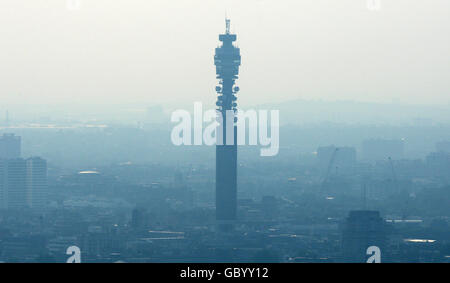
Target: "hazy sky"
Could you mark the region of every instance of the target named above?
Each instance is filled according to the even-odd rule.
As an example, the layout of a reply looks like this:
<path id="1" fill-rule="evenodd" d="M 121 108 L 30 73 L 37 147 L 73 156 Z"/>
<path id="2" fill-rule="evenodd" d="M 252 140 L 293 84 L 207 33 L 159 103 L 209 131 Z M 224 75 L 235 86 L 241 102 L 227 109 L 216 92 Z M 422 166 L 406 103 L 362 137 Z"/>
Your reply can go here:
<path id="1" fill-rule="evenodd" d="M 370 11 L 365 0 L 238 0 L 234 1 L 204 0 L 81 0 L 81 10 L 67 10 L 67 0 L 0 0 L 0 103 L 65 103 L 84 102 L 107 103 L 165 103 L 181 101 L 214 101 L 215 71 L 213 60 L 214 49 L 218 43 L 218 34 L 223 32 L 225 13 L 231 18 L 233 31 L 237 33 L 242 56 L 239 102 L 245 105 L 289 100 L 298 98 L 319 100 L 347 100 L 441 104 L 450 104 L 450 0 L 381 0 L 381 11 Z"/>

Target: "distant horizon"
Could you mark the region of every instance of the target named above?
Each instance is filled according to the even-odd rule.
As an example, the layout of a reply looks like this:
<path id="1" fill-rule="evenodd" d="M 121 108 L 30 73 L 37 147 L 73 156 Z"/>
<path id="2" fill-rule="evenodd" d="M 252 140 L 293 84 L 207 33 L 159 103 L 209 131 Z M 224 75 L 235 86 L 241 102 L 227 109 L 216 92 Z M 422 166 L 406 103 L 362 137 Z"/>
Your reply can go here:
<path id="1" fill-rule="evenodd" d="M 321 123 L 354 124 L 363 124 L 367 125 L 376 124 L 394 125 L 417 124 L 430 125 L 438 123 L 450 124 L 450 105 L 435 105 L 405 104 L 397 102 L 388 103 L 342 100 L 329 101 L 319 100 L 293 99 L 277 103 L 263 103 L 256 105 L 239 104 L 239 108 L 246 110 L 253 109 L 280 110 L 281 125 L 289 124 L 304 125 Z M 196 101 L 186 102 L 181 101 L 173 104 L 119 103 L 97 104 L 92 103 L 80 104 L 19 104 L 0 107 L 0 128 L 6 123 L 6 110 L 8 113 L 10 122 L 33 123 L 66 123 L 70 121 L 77 123 L 98 123 L 102 124 L 115 123 L 127 125 L 150 122 L 158 124 L 170 124 L 170 113 L 175 110 L 182 109 L 191 112 Z M 214 100 L 200 102 L 204 105 L 204 111 L 215 108 Z"/>
<path id="2" fill-rule="evenodd" d="M 7 110 L 8 107 L 23 106 L 39 106 L 43 105 L 48 106 L 78 106 L 119 105 L 140 105 L 144 104 L 144 107 L 148 107 L 170 105 L 190 105 L 197 101 L 201 101 L 205 103 L 211 102 L 212 105 L 216 102 L 215 94 L 212 90 L 211 95 L 211 99 L 205 100 L 177 100 L 176 102 L 158 103 L 152 102 L 151 99 L 146 100 L 114 102 L 103 102 L 99 101 L 83 102 L 66 102 L 44 103 L 25 103 L 21 102 L 5 103 L 0 106 L 0 111 Z M 328 103 L 344 103 L 367 104 L 390 105 L 415 106 L 434 107 L 450 107 L 450 101 L 447 103 L 419 103 L 412 101 L 400 101 L 396 100 L 388 101 L 364 100 L 339 98 L 333 99 L 311 98 L 305 98 L 299 97 L 297 98 L 288 99 L 277 101 L 263 101 L 255 104 L 247 103 L 240 103 L 239 105 L 249 106 L 274 105 L 288 103 L 298 101 Z"/>
<path id="3" fill-rule="evenodd" d="M 213 59 L 214 49 L 219 44 L 218 35 L 225 30 L 225 13 L 231 20 L 231 31 L 237 33 L 237 44 L 241 48 L 242 64 L 239 76 L 240 93 L 238 97 L 239 105 L 252 105 L 297 99 L 344 100 L 357 100 L 387 103 L 391 101 L 416 104 L 450 104 L 450 63 L 447 55 L 450 45 L 448 34 L 450 2 L 445 0 L 426 1 L 416 0 L 384 1 L 379 11 L 368 10 L 366 0 L 318 1 L 269 1 L 259 0 L 237 1 L 201 0 L 143 1 L 117 0 L 113 2 L 101 0 L 83 1 L 79 10 L 69 10 L 63 0 L 32 1 L 22 0 L 5 0 L 0 3 L 0 34 L 4 40 L 2 48 L 0 72 L 2 79 L 0 94 L 3 105 L 14 103 L 53 104 L 86 102 L 100 104 L 104 102 L 169 104 L 180 101 L 214 101 L 214 88 L 216 84 Z"/>

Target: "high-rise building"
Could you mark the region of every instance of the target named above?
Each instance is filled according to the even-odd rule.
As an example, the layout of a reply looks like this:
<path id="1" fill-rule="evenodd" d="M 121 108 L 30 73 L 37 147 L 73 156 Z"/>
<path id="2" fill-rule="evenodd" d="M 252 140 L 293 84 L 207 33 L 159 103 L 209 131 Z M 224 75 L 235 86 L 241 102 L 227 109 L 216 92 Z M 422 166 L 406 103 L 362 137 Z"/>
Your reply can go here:
<path id="1" fill-rule="evenodd" d="M 225 34 L 220 34 L 219 39 L 222 43 L 221 47 L 216 48 L 214 60 L 216 68 L 216 74 L 220 84 L 216 88 L 218 95 L 217 106 L 222 118 L 217 120 L 222 126 L 217 135 L 218 139 L 216 147 L 216 218 L 218 222 L 219 229 L 224 230 L 232 228 L 234 222 L 237 218 L 237 132 L 235 123 L 236 121 L 236 95 L 239 89 L 235 84 L 236 79 L 238 78 L 239 68 L 241 62 L 240 49 L 236 47 L 233 43 L 237 38 L 236 34 L 230 34 L 230 20 L 226 19 L 226 29 Z M 233 122 L 233 128 L 234 138 L 227 137 L 227 129 L 226 124 L 228 120 Z M 230 140 L 235 141 L 230 144 Z"/>
<path id="2" fill-rule="evenodd" d="M 13 159 L 0 159 L 0 207 L 4 209 L 40 208 L 44 207 L 47 194 L 47 165 L 45 160 L 40 158 L 30 158 L 26 160 L 21 158 L 17 158 Z"/>
<path id="3" fill-rule="evenodd" d="M 27 207 L 27 197 L 26 174 L 27 173 L 26 162 L 23 158 L 17 158 L 15 159 L 2 159 L 0 162 L 0 171 L 1 169 L 0 177 L 2 201 L 2 207 L 8 209 L 18 209 Z"/>
<path id="4" fill-rule="evenodd" d="M 21 158 L 21 138 L 12 134 L 4 134 L 0 139 L 0 208 L 7 209 L 36 208 L 41 208 L 45 206 L 45 202 L 47 198 L 47 163 L 44 159 L 37 157 L 26 159 Z"/>
<path id="5" fill-rule="evenodd" d="M 7 166 L 6 160 L 0 159 L 0 209 L 6 209 L 7 207 L 7 192 L 6 187 L 7 189 L 7 184 L 6 179 L 7 181 L 7 176 L 6 171 L 8 167 Z"/>
<path id="6" fill-rule="evenodd" d="M 18 136 L 13 135 L 15 134 L 2 134 L 4 135 L 0 137 L 0 159 L 11 159 L 20 158 L 21 154 L 21 138 Z"/>
<path id="7" fill-rule="evenodd" d="M 368 256 L 366 252 L 369 247 L 374 246 L 380 248 L 381 252 L 385 251 L 387 228 L 385 221 L 380 215 L 378 211 L 362 210 L 358 210 L 356 211 L 351 211 L 343 226 L 342 237 L 342 251 L 343 261 L 348 262 L 362 263 L 367 261 Z"/>
<path id="8" fill-rule="evenodd" d="M 26 160 L 27 170 L 27 174 L 26 178 L 27 182 L 26 184 L 27 188 L 27 205 L 28 207 L 37 209 L 45 207 L 48 192 L 47 191 L 48 184 L 47 183 L 47 161 L 39 157 L 34 157 Z"/>

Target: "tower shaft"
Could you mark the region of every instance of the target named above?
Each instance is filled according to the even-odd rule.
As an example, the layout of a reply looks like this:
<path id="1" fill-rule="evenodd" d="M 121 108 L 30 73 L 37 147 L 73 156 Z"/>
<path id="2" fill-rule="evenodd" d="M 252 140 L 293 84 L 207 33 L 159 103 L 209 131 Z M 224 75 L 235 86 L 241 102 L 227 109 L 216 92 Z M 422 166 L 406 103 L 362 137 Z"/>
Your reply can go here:
<path id="1" fill-rule="evenodd" d="M 236 121 L 236 95 L 239 89 L 235 86 L 235 82 L 238 77 L 239 68 L 241 61 L 240 50 L 232 44 L 236 39 L 236 35 L 230 33 L 230 22 L 226 20 L 226 33 L 219 35 L 219 39 L 222 43 L 221 47 L 216 48 L 214 60 L 216 67 L 216 74 L 220 84 L 216 88 L 218 95 L 217 106 L 222 118 L 217 120 L 221 124 L 218 128 L 222 130 L 221 134 L 223 143 L 218 141 L 216 147 L 216 218 L 219 223 L 219 227 L 223 228 L 230 227 L 237 218 L 237 131 L 235 123 Z M 226 126 L 227 121 L 233 121 L 234 143 L 232 144 L 227 143 Z M 232 115 L 232 117 L 227 117 L 227 115 Z"/>

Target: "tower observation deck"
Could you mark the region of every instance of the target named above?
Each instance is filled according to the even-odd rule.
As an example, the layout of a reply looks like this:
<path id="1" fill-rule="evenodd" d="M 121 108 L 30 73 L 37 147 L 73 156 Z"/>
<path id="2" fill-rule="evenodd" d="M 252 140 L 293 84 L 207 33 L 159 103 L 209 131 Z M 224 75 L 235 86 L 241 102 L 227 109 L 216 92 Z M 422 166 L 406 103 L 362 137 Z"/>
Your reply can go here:
<path id="1" fill-rule="evenodd" d="M 217 122 L 223 123 L 222 132 L 216 136 L 222 135 L 222 144 L 218 141 L 216 148 L 216 218 L 219 229 L 224 230 L 231 229 L 237 217 L 237 134 L 236 125 L 233 125 L 234 135 L 234 142 L 232 145 L 226 142 L 226 120 L 236 122 L 237 93 L 240 89 L 235 84 L 238 77 L 239 69 L 241 62 L 240 49 L 236 47 L 233 43 L 237 39 L 236 35 L 230 33 L 230 20 L 226 19 L 226 29 L 225 34 L 220 34 L 219 39 L 223 44 L 215 49 L 214 61 L 216 68 L 216 73 L 219 84 L 216 88 L 218 98 L 216 103 L 218 110 L 222 115 L 223 119 Z M 234 117 L 226 117 L 227 113 L 232 115 Z"/>

